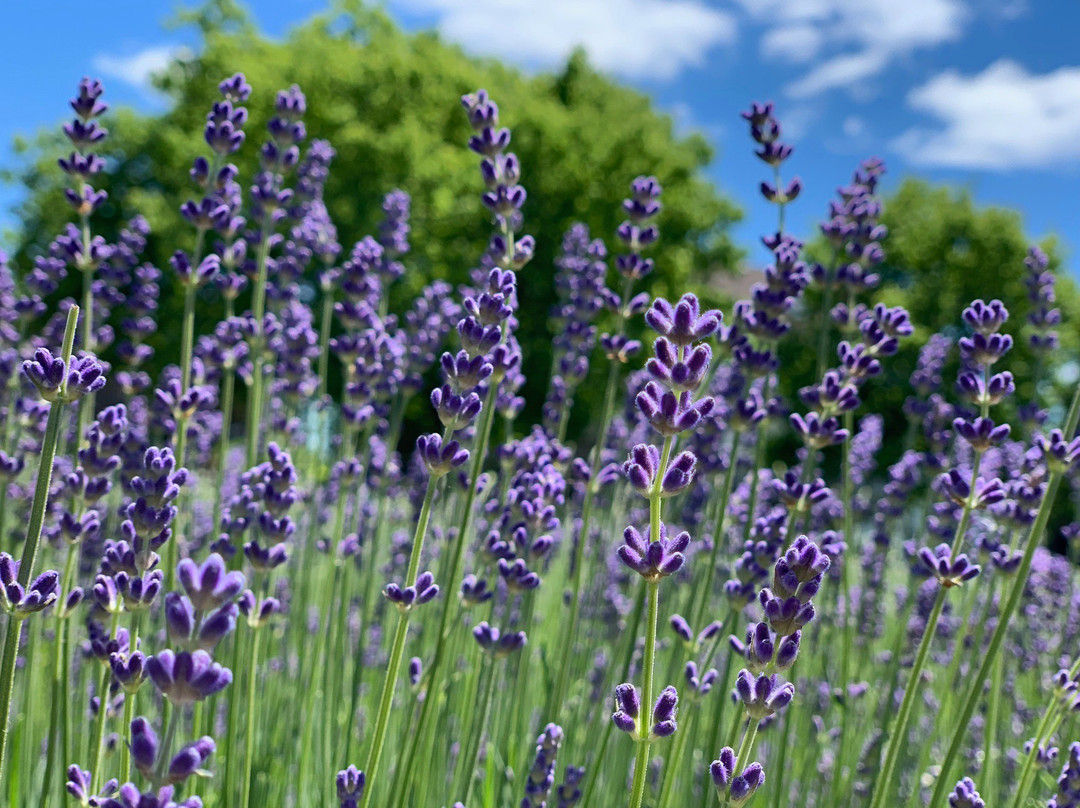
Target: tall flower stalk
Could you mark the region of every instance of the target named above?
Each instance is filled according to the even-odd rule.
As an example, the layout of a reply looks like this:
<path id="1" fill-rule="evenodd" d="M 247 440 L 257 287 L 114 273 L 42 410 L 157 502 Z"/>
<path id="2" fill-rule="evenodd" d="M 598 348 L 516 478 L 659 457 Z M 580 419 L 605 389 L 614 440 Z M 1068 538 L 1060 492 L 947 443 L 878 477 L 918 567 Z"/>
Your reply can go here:
<path id="1" fill-rule="evenodd" d="M 1012 347 L 1012 337 L 999 333 L 1009 315 L 1001 301 L 995 300 L 988 304 L 976 299 L 963 313 L 963 320 L 974 332 L 960 341 L 961 353 L 969 368 L 961 372 L 959 386 L 977 393 L 981 414 L 974 419 L 956 418 L 953 427 L 974 455 L 967 475 L 955 468 L 940 478 L 943 491 L 962 509 L 952 543 L 920 550 L 918 557 L 938 582 L 934 603 L 924 628 L 897 717 L 886 746 L 882 767 L 875 782 L 871 808 L 880 808 L 892 788 L 892 781 L 899 755 L 907 740 L 908 725 L 912 717 L 916 698 L 949 590 L 975 578 L 981 570 L 961 550 L 973 512 L 1004 499 L 1001 480 L 979 478 L 979 468 L 986 452 L 1006 439 L 1011 431 L 1008 425 L 997 425 L 989 416 L 990 407 L 998 403 L 1013 390 L 1012 376 L 1008 372 L 992 374 L 992 368 Z M 999 646 L 1004 632 L 994 631 Z M 1036 542 L 1029 540 L 1029 549 L 1033 553 Z M 1016 579 L 1021 582 L 1027 576 L 1022 564 L 1023 575 Z M 1007 606 L 1002 615 L 1011 616 Z M 979 679 L 980 691 L 985 677 Z M 1046 518 L 1040 510 L 1040 522 Z M 991 649 L 996 647 L 992 638 Z"/>
<path id="2" fill-rule="evenodd" d="M 650 752 L 653 742 L 676 732 L 677 691 L 672 685 L 665 688 L 653 705 L 657 624 L 659 609 L 659 585 L 662 579 L 680 570 L 691 537 L 685 531 L 672 536 L 662 520 L 662 500 L 685 490 L 693 480 L 697 459 L 688 450 L 671 459 L 676 436 L 693 429 L 714 408 L 712 397 L 693 398 L 707 374 L 712 354 L 709 345 L 701 343 L 720 329 L 721 315 L 717 310 L 702 312 L 695 296 L 686 294 L 673 306 L 664 299 L 657 299 L 646 314 L 647 323 L 660 335 L 654 345 L 654 354 L 645 366 L 652 378 L 636 396 L 636 406 L 655 431 L 663 437 L 662 448 L 644 444 L 635 446 L 623 470 L 633 489 L 647 498 L 649 505 L 649 529 L 644 535 L 631 525 L 624 531 L 624 543 L 616 551 L 621 562 L 642 578 L 646 596 L 643 684 L 640 692 L 629 682 L 616 687 L 615 727 L 631 735 L 637 744 L 629 808 L 641 808 L 645 793 Z M 643 705 L 652 715 L 639 715 Z"/>
<path id="3" fill-rule="evenodd" d="M 61 354 L 54 356 L 45 348 L 38 349 L 33 359 L 23 363 L 23 371 L 49 406 L 48 421 L 42 445 L 33 500 L 21 559 L 17 564 L 8 554 L 0 554 L 0 581 L 3 587 L 2 605 L 7 624 L 0 670 L 0 776 L 7 751 L 12 696 L 19 641 L 23 620 L 30 615 L 51 605 L 58 597 L 59 573 L 48 571 L 31 580 L 38 551 L 50 489 L 57 444 L 66 405 L 101 389 L 106 381 L 101 366 L 91 357 L 72 358 L 79 307 L 73 304 L 68 311 Z"/>

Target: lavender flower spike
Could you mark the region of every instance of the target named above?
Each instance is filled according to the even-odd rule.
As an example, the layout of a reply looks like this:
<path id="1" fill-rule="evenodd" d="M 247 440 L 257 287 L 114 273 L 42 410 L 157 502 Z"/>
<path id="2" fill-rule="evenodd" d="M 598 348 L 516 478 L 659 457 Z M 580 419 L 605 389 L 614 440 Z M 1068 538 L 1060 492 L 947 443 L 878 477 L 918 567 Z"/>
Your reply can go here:
<path id="1" fill-rule="evenodd" d="M 365 773 L 351 764 L 349 767 L 337 773 L 336 780 L 337 797 L 341 808 L 358 808 L 363 794 L 365 783 Z"/>

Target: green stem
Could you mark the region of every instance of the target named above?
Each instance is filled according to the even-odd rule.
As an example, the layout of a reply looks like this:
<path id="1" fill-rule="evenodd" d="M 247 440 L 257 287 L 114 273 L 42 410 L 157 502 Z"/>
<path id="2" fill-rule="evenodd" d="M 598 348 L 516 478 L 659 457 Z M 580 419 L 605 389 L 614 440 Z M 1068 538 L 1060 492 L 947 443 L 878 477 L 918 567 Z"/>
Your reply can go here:
<path id="1" fill-rule="evenodd" d="M 93 779 L 95 790 L 103 783 L 101 762 L 104 751 L 109 701 L 109 687 L 111 679 L 111 668 L 107 662 L 100 662 L 101 671 L 98 681 L 97 693 L 99 701 L 94 733 L 91 739 L 91 764 L 90 769 Z M 119 614 L 114 614 L 111 623 L 109 637 L 116 638 Z"/>
<path id="2" fill-rule="evenodd" d="M 985 769 L 982 780 L 989 793 L 996 793 L 998 752 L 996 746 L 998 723 L 1001 711 L 1001 691 L 1004 686 L 1004 655 L 999 654 L 995 660 L 993 672 L 993 683 L 991 688 L 985 730 Z"/>
<path id="3" fill-rule="evenodd" d="M 653 703 L 653 684 L 659 596 L 659 584 L 655 581 L 646 581 L 648 604 L 643 669 L 643 681 L 640 722 L 638 744 L 630 803 L 630 808 L 641 808 L 647 781 L 649 755 L 651 744 L 651 733 L 650 720 Z M 652 534 L 654 540 L 660 535 L 658 531 Z"/>
<path id="4" fill-rule="evenodd" d="M 248 421 L 246 425 L 246 464 L 249 468 L 255 465 L 258 452 L 262 410 L 263 380 L 263 368 L 265 344 L 264 322 L 267 278 L 268 272 L 269 240 L 272 233 L 269 217 L 265 217 L 262 226 L 262 230 L 256 258 L 257 276 L 253 292 L 253 313 L 256 329 L 252 354 L 253 371 L 248 410 Z"/>
<path id="5" fill-rule="evenodd" d="M 987 678 L 996 656 L 999 652 L 1010 622 L 1022 596 L 1036 549 L 1040 543 L 1063 475 L 1062 471 L 1052 471 L 1035 519 L 1027 536 L 1023 558 L 991 639 L 989 647 L 976 676 L 970 680 L 960 718 L 956 724 L 948 750 L 942 764 L 931 805 L 938 804 L 945 792 L 951 767 L 957 756 Z M 1068 440 L 1075 435 L 1080 414 L 1080 386 L 1076 387 L 1063 428 L 1064 434 Z M 1018 790 L 1017 799 L 1021 798 Z"/>
<path id="6" fill-rule="evenodd" d="M 949 773 L 963 743 L 969 725 L 996 657 L 1000 650 L 1012 618 L 1019 604 L 1031 566 L 1035 550 L 1039 545 L 1049 517 L 1049 512 L 1062 478 L 1061 473 L 1053 472 L 1050 476 L 1036 519 L 1027 537 L 1024 555 L 986 653 L 975 676 L 969 682 L 959 719 L 955 724 L 948 750 L 943 760 L 931 804 L 938 804 L 946 791 Z"/>
<path id="7" fill-rule="evenodd" d="M 578 541 L 574 551 L 571 590 L 571 609 L 570 620 L 564 624 L 566 628 L 559 647 L 567 650 L 561 656 L 555 687 L 551 693 L 547 712 L 553 721 L 557 721 L 564 702 L 572 650 L 579 628 L 585 548 L 587 544 L 594 501 L 598 488 L 596 480 L 602 461 L 603 449 L 614 412 L 621 367 L 617 361 L 612 361 L 609 370 L 597 441 L 594 447 L 589 480 L 585 492 Z"/>
<path id="8" fill-rule="evenodd" d="M 738 460 L 739 431 L 732 429 L 732 434 L 728 468 L 725 473 L 719 500 L 719 511 L 713 533 L 713 544 L 709 557 L 709 564 L 705 572 L 706 579 L 696 589 L 697 601 L 691 611 L 692 619 L 691 626 L 700 631 L 702 621 L 713 590 L 713 578 L 715 574 L 727 516 L 727 506 L 730 496 Z"/>
<path id="9" fill-rule="evenodd" d="M 224 375 L 222 387 L 222 425 L 221 434 L 219 438 L 213 518 L 211 530 L 215 531 L 219 529 L 222 508 L 225 472 L 230 444 L 230 432 L 233 413 L 235 390 L 235 370 L 228 366 L 223 369 Z"/>
<path id="10" fill-rule="evenodd" d="M 690 735 L 691 724 L 694 713 L 687 710 L 687 717 L 679 728 L 672 753 L 666 764 L 661 793 L 656 808 L 665 808 L 670 802 L 679 776 L 679 766 L 682 761 L 687 740 Z"/>
<path id="11" fill-rule="evenodd" d="M 368 784 L 360 806 L 366 805 L 373 790 L 373 782 L 377 777 L 395 689 L 404 651 L 409 625 L 410 616 L 408 611 L 402 611 L 399 616 L 386 675 L 383 685 L 371 748 L 364 769 L 368 779 Z M 439 477 L 432 475 L 429 479 L 413 541 L 406 582 L 407 587 L 415 584 L 418 572 L 432 504 Z M 447 430 L 447 435 L 452 434 L 452 430 Z M 458 537 L 463 542 L 465 537 Z"/>
<path id="12" fill-rule="evenodd" d="M 39 461 L 34 497 L 32 502 L 29 523 L 18 574 L 18 582 L 25 589 L 29 584 L 37 555 L 48 498 L 56 450 L 67 393 L 66 379 L 55 401 L 51 403 Z M 8 623 L 2 661 L 0 665 L 0 777 L 2 777 L 7 748 L 15 669 L 21 623 L 21 618 L 8 614 Z M 61 356 L 66 368 L 70 363 L 79 309 L 78 305 L 72 305 L 68 312 Z"/>
<path id="13" fill-rule="evenodd" d="M 488 726 L 493 698 L 495 677 L 494 661 L 490 660 L 487 664 L 488 671 L 487 680 L 482 701 L 481 716 L 481 721 L 476 727 L 469 751 L 463 760 L 465 799 L 465 804 L 470 805 L 472 793 L 476 779 L 475 774 L 478 763 L 482 737 Z"/>
<path id="14" fill-rule="evenodd" d="M 240 807 L 247 808 L 250 804 L 250 800 L 253 764 L 255 755 L 255 699 L 257 679 L 257 669 L 262 629 L 254 629 L 253 635 L 248 667 L 245 755 Z"/>
<path id="15" fill-rule="evenodd" d="M 760 470 L 764 464 L 767 440 L 768 418 L 766 417 L 761 423 L 757 432 L 753 467 L 750 476 L 750 488 L 747 515 L 743 538 L 744 542 L 749 541 L 754 523 L 758 491 L 758 478 Z M 766 375 L 762 392 L 762 398 L 767 408 L 771 387 L 771 375 Z"/>
<path id="16" fill-rule="evenodd" d="M 900 708 L 896 723 L 888 742 L 885 760 L 876 782 L 871 808 L 880 808 L 890 788 L 893 775 L 900 752 L 904 745 L 907 730 L 918 691 L 921 678 L 944 606 L 946 589 L 939 586 L 931 612 L 919 644 L 916 657 Z"/>
<path id="17" fill-rule="evenodd" d="M 323 289 L 323 296 L 319 336 L 319 349 L 318 376 L 319 380 L 318 397 L 321 401 L 328 392 L 329 345 L 332 327 L 332 319 L 334 303 L 333 289 Z"/>

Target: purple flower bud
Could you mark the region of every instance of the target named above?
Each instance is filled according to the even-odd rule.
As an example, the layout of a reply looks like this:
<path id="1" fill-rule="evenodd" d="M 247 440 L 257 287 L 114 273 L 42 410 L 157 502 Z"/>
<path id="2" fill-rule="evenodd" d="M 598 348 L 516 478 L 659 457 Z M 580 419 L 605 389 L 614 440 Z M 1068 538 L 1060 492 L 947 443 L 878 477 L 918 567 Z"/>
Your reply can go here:
<path id="1" fill-rule="evenodd" d="M 524 631 L 513 632 L 502 635 L 498 629 L 489 625 L 486 621 L 482 621 L 473 630 L 474 637 L 484 652 L 497 657 L 502 657 L 521 650 L 526 645 L 527 639 Z"/>
<path id="2" fill-rule="evenodd" d="M 223 689 L 233 680 L 231 671 L 214 662 L 208 653 L 201 651 L 175 653 L 170 650 L 166 650 L 149 658 L 146 664 L 147 671 L 151 679 L 165 697 L 178 706 L 198 702 Z"/>
<path id="3" fill-rule="evenodd" d="M 365 783 L 365 777 L 364 773 L 351 764 L 347 769 L 338 772 L 336 779 L 337 796 L 340 803 L 340 808 L 358 808 L 363 794 Z"/>
<path id="4" fill-rule="evenodd" d="M 647 532 L 644 536 L 633 527 L 627 527 L 624 532 L 624 544 L 618 548 L 617 555 L 626 566 L 643 576 L 646 580 L 654 582 L 679 570 L 684 562 L 683 552 L 689 544 L 690 536 L 684 531 L 668 539 L 666 524 L 661 523 L 659 536 L 655 541 L 651 540 Z"/>

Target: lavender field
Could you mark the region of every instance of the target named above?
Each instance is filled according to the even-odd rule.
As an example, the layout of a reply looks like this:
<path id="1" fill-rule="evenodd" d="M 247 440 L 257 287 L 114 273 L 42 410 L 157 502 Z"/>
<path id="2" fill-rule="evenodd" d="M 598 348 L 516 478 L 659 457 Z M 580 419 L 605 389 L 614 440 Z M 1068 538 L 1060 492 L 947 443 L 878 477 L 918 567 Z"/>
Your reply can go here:
<path id="1" fill-rule="evenodd" d="M 814 233 L 790 233 L 785 217 L 804 187 L 787 167 L 792 150 L 772 104 L 751 103 L 740 121 L 776 219 L 761 239 L 772 258 L 747 298 L 715 310 L 712 289 L 690 285 L 665 299 L 648 292 L 670 269 L 653 257 L 665 238 L 665 191 L 646 166 L 625 165 L 609 181 L 627 192 L 614 233 L 576 225 L 560 236 L 554 266 L 536 261 L 527 190 L 547 169 L 514 156 L 514 107 L 478 90 L 458 98 L 455 137 L 473 159 L 471 215 L 489 236 L 464 285 L 433 278 L 403 305 L 391 305 L 430 247 L 412 238 L 410 188 L 385 187 L 379 228 L 353 244 L 341 243 L 323 190 L 346 156 L 305 126 L 305 115 L 330 99 L 251 83 L 240 73 L 222 77 L 179 208 L 187 229 L 159 267 L 143 255 L 156 235 L 141 214 L 115 232 L 99 228 L 112 117 L 100 80 L 78 82 L 60 159 L 70 222 L 29 265 L 0 258 L 0 626 L 0 805 L 114 808 L 349 808 L 935 806 L 1080 806 L 1080 577 L 1068 554 L 1080 451 L 1080 387 L 1045 397 L 1063 329 L 1049 257 L 1034 245 L 1017 268 L 1026 296 L 999 300 L 994 289 L 952 312 L 948 330 L 931 334 L 879 287 L 890 240 L 879 189 L 885 162 L 867 158 L 842 183 Z M 547 328 L 551 356 L 531 356 L 517 337 L 523 326 Z M 900 425 L 865 404 L 885 386 L 903 405 Z M 905 384 L 881 381 L 902 350 L 918 353 Z M 182 287 L 182 320 L 162 316 L 161 285 Z M 527 408 L 525 378 L 547 385 L 542 407 Z M 549 311 L 535 289 L 552 276 L 559 302 Z M 249 124 L 248 110 L 273 108 L 265 132 Z M 812 366 L 785 363 L 795 346 L 808 351 Z M 257 153 L 260 170 L 248 175 L 233 163 Z"/>

